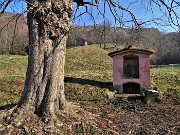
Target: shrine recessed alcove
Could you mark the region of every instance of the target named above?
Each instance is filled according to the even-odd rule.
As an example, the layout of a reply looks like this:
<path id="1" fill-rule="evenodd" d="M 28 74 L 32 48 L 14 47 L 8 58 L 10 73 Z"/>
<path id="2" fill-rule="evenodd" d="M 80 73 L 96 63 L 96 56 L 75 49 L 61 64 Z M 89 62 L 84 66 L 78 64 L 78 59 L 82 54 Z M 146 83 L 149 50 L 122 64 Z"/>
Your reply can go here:
<path id="1" fill-rule="evenodd" d="M 138 56 L 134 55 L 125 55 L 123 58 L 124 62 L 123 65 L 124 63 L 123 70 L 123 74 L 124 78 L 139 78 L 139 62 L 138 58 L 139 60 Z"/>
<path id="2" fill-rule="evenodd" d="M 139 94 L 143 93 L 143 89 L 151 88 L 150 87 L 150 57 L 153 55 L 154 51 L 151 51 L 147 49 L 143 49 L 137 48 L 130 46 L 126 47 L 128 48 L 123 48 L 123 49 L 112 52 L 109 53 L 109 56 L 113 58 L 113 87 L 118 93 L 131 94 Z"/>

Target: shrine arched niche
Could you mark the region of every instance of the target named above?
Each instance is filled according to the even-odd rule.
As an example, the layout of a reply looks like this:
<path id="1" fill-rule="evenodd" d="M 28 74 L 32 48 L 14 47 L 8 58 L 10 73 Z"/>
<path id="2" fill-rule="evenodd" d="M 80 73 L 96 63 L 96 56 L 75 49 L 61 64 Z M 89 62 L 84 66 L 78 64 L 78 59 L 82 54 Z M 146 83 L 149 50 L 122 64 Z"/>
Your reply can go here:
<path id="1" fill-rule="evenodd" d="M 123 68 L 123 74 L 124 78 L 139 78 L 139 57 L 135 55 L 126 55 L 122 58 L 124 59 Z"/>

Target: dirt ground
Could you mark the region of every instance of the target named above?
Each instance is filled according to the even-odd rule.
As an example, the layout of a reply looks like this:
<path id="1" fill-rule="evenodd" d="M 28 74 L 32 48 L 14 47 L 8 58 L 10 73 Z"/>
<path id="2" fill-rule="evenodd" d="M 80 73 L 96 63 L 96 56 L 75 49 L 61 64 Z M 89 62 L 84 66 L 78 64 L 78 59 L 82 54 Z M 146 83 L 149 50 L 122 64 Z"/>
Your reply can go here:
<path id="1" fill-rule="evenodd" d="M 9 126 L 5 131 L 5 124 L 7 127 L 8 123 L 1 121 L 0 126 L 0 135 L 6 135 L 8 132 L 8 130 L 12 130 L 10 134 L 19 135 L 23 134 L 32 135 L 50 134 L 55 135 L 53 134 L 61 135 L 59 134 L 66 135 L 88 135 L 92 134 L 121 135 L 180 135 L 180 105 L 179 100 L 175 97 L 170 96 L 166 95 L 163 100 L 156 103 L 150 104 L 145 104 L 140 100 L 127 101 L 127 100 L 112 99 L 107 101 L 93 101 L 85 103 L 80 103 L 76 105 L 72 104 L 67 108 L 69 109 L 64 111 L 59 115 L 58 120 L 55 127 L 49 127 L 46 124 L 42 123 L 40 119 L 36 116 L 32 114 L 27 120 L 25 124 L 19 127 L 14 127 Z M 5 110 L 1 110 L 1 112 Z"/>
<path id="2" fill-rule="evenodd" d="M 93 113 L 93 114 L 97 114 L 99 115 L 98 120 L 98 125 L 102 126 L 110 128 L 115 133 L 121 135 L 125 135 L 129 134 L 136 135 L 173 135 L 171 134 L 176 135 L 180 134 L 180 105 L 175 102 L 171 101 L 165 101 L 148 105 L 143 103 L 143 102 L 138 100 L 136 101 L 115 101 L 106 105 L 100 106 L 96 108 L 84 108 L 87 110 Z"/>

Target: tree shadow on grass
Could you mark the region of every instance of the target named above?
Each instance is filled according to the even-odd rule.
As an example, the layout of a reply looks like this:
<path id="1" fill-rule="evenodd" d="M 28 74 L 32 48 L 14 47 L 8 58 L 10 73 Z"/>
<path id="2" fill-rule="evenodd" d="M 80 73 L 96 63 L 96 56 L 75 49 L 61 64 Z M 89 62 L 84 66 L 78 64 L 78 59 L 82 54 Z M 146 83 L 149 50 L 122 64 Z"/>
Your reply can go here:
<path id="1" fill-rule="evenodd" d="M 104 82 L 98 81 L 87 79 L 77 78 L 69 77 L 65 77 L 64 82 L 73 83 L 77 83 L 83 85 L 87 85 L 96 86 L 100 88 L 106 88 L 110 90 L 111 90 L 111 89 L 113 85 L 113 83 L 111 82 Z M 8 110 L 12 108 L 18 104 L 8 104 L 6 105 L 0 106 L 0 111 L 3 110 Z"/>
<path id="2" fill-rule="evenodd" d="M 113 83 L 111 82 L 104 82 L 92 80 L 79 78 L 67 77 L 65 77 L 64 80 L 64 82 L 75 83 L 81 84 L 82 85 L 86 85 L 87 84 L 92 86 L 96 86 L 102 88 L 106 88 L 110 90 L 112 89 Z"/>
<path id="3" fill-rule="evenodd" d="M 8 110 L 16 106 L 18 104 L 8 104 L 6 105 L 0 106 L 0 111 L 4 110 Z"/>

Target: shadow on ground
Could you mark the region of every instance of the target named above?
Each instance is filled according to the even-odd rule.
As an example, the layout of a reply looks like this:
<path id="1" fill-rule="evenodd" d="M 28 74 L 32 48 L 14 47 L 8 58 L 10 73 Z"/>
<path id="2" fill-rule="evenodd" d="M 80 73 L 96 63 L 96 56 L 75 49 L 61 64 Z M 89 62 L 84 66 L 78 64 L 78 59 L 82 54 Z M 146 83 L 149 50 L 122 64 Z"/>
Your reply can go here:
<path id="1" fill-rule="evenodd" d="M 111 82 L 104 82 L 92 80 L 79 78 L 67 77 L 65 77 L 64 82 L 75 83 L 77 83 L 83 85 L 87 85 L 87 84 L 92 86 L 96 86 L 102 88 L 108 88 L 110 91 L 113 85 L 113 83 Z"/>
<path id="2" fill-rule="evenodd" d="M 0 106 L 0 111 L 3 110 L 8 110 L 12 108 L 18 104 L 6 104 L 8 105 Z"/>

